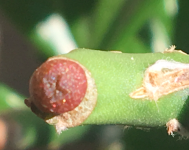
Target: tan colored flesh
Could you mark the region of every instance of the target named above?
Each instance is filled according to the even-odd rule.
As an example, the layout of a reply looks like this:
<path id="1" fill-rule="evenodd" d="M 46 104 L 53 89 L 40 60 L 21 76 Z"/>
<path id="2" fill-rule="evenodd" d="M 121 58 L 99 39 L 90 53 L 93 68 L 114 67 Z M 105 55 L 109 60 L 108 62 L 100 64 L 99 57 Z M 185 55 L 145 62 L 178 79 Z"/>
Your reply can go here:
<path id="1" fill-rule="evenodd" d="M 180 53 L 186 55 L 188 54 L 186 53 L 181 50 L 175 50 L 176 46 L 175 45 L 171 45 L 173 46 L 170 46 L 170 48 L 168 48 L 162 53 L 171 53 L 175 52 Z"/>
<path id="2" fill-rule="evenodd" d="M 189 88 L 189 64 L 186 64 L 178 62 L 172 61 L 162 60 L 158 60 L 152 65 L 148 68 L 146 69 L 145 74 L 143 81 L 142 86 L 130 94 L 130 97 L 136 99 L 148 99 L 156 101 L 161 97 L 164 95 L 167 95 L 174 92 L 185 89 L 185 88 Z"/>
<path id="3" fill-rule="evenodd" d="M 178 133 L 179 134 L 183 137 L 184 137 L 188 138 L 189 136 L 189 131 L 184 128 L 178 120 L 174 118 L 175 119 L 170 119 L 172 120 L 168 121 L 166 125 L 168 134 L 174 136 L 174 133 Z"/>
<path id="4" fill-rule="evenodd" d="M 109 52 L 116 53 L 123 53 L 120 51 L 111 51 Z"/>

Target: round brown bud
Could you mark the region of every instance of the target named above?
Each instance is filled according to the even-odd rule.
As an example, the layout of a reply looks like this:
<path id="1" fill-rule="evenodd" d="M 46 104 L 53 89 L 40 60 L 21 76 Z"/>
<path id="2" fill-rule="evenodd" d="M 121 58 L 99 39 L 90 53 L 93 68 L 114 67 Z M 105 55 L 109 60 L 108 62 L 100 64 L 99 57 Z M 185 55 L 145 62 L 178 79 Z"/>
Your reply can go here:
<path id="1" fill-rule="evenodd" d="M 96 104 L 97 96 L 97 91 L 94 80 L 91 76 L 91 73 L 83 66 L 76 61 L 67 58 L 61 57 L 53 57 L 49 59 L 45 62 L 37 69 L 35 71 L 32 76 L 30 80 L 30 85 L 29 90 L 30 94 L 30 98 L 25 100 L 25 104 L 30 107 L 32 111 L 40 117 L 44 119 L 47 123 L 55 125 L 58 132 L 68 127 L 72 127 L 80 124 L 90 115 Z"/>
<path id="2" fill-rule="evenodd" d="M 84 97 L 86 92 L 87 86 L 87 81 L 86 77 L 85 72 L 82 67 L 78 64 L 74 62 L 67 59 L 63 59 L 59 58 L 60 59 L 51 59 L 42 64 L 34 73 L 30 81 L 30 93 L 32 100 L 32 101 L 36 106 L 37 108 L 43 112 L 50 113 L 59 114 L 73 110 L 76 107 L 80 104 Z"/>

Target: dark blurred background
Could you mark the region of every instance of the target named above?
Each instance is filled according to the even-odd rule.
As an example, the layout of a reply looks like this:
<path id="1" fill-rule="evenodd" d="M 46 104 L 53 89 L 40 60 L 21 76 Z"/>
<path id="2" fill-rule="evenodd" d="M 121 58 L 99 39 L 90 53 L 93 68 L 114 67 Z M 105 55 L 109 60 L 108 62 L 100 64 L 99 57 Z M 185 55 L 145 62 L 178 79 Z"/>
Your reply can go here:
<path id="1" fill-rule="evenodd" d="M 180 149 L 184 150 L 189 148 L 189 141 L 178 136 L 172 137 L 167 135 L 165 127 L 148 130 L 144 130 L 136 129 L 131 127 L 126 129 L 122 126 L 113 126 L 108 125 L 104 126 L 83 126 L 71 129 L 62 133 L 61 135 L 57 135 L 53 127 L 49 126 L 30 112 L 24 105 L 24 98 L 28 97 L 29 78 L 35 69 L 50 56 L 67 53 L 71 50 L 77 48 L 85 48 L 105 50 L 117 50 L 128 53 L 138 53 L 161 52 L 172 45 L 176 45 L 177 48 L 189 53 L 189 27 L 189 8 L 189 0 L 89 0 L 30 0 L 26 1 L 22 0 L 13 1 L 9 0 L 0 0 L 0 114 L 0 149 L 11 150 L 31 150 L 40 150 L 44 149 L 51 150 L 136 150 L 165 150 L 170 149 L 175 150 Z"/>

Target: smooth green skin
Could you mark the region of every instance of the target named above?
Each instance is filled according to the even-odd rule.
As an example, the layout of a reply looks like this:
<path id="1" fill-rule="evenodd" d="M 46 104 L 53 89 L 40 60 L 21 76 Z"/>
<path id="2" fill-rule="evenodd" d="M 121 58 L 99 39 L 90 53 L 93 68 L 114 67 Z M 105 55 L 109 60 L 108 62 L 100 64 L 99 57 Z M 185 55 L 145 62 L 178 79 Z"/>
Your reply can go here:
<path id="1" fill-rule="evenodd" d="M 178 118 L 185 103 L 187 98 L 187 89 L 176 92 L 162 97 L 156 102 L 152 100 L 133 99 L 129 97 L 129 94 L 134 91 L 142 85 L 143 78 L 146 68 L 155 63 L 156 61 L 161 59 L 186 63 L 189 63 L 189 56 L 182 54 L 178 52 L 170 53 L 152 53 L 140 54 L 118 53 L 107 52 L 94 50 L 84 49 L 78 49 L 66 54 L 61 56 L 73 59 L 77 61 L 87 68 L 91 72 L 92 76 L 95 80 L 96 85 L 98 93 L 98 97 L 96 106 L 91 115 L 85 120 L 83 124 L 123 124 L 137 126 L 148 126 L 152 127 L 157 126 L 164 126 L 170 119 L 174 118 Z M 133 60 L 131 59 L 133 56 Z"/>

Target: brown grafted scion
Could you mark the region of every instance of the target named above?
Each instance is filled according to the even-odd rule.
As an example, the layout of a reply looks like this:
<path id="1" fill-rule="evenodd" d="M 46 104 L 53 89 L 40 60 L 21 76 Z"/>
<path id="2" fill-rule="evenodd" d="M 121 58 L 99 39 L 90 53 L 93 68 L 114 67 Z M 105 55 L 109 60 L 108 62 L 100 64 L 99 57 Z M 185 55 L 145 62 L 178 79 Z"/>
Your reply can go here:
<path id="1" fill-rule="evenodd" d="M 30 86 L 29 90 L 31 95 L 30 100 L 41 112 L 55 114 L 59 114 L 70 111 L 77 107 L 80 104 L 84 97 L 87 89 L 87 79 L 85 73 L 85 72 L 81 66 L 77 63 L 68 59 L 63 59 L 61 57 L 54 59 L 53 58 L 48 60 L 39 67 L 33 74 L 30 80 Z"/>
<path id="2" fill-rule="evenodd" d="M 55 126 L 56 130 L 59 134 L 64 130 L 68 128 L 77 126 L 82 124 L 89 116 L 92 112 L 96 105 L 97 99 L 97 89 L 95 84 L 95 80 L 92 77 L 91 73 L 82 65 L 78 62 L 72 59 L 67 58 L 63 56 L 56 56 L 58 57 L 53 57 L 49 59 L 38 68 L 33 74 L 30 80 L 30 85 L 29 90 L 30 94 L 30 98 L 25 99 L 25 103 L 32 111 L 34 113 L 39 117 L 49 124 Z"/>

